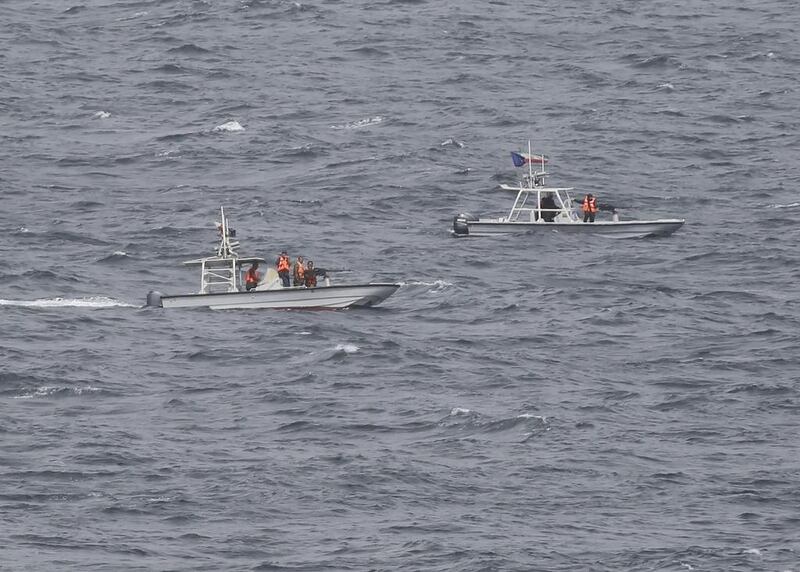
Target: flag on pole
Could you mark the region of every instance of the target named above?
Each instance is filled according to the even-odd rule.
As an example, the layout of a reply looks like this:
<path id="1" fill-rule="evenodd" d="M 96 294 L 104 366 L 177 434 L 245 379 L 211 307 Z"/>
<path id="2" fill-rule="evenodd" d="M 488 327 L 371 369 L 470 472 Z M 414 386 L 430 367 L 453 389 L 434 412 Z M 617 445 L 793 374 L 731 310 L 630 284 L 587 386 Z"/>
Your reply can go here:
<path id="1" fill-rule="evenodd" d="M 547 159 L 543 156 L 539 155 L 531 155 L 524 153 L 511 152 L 512 161 L 515 167 L 521 167 L 529 163 L 547 163 Z"/>

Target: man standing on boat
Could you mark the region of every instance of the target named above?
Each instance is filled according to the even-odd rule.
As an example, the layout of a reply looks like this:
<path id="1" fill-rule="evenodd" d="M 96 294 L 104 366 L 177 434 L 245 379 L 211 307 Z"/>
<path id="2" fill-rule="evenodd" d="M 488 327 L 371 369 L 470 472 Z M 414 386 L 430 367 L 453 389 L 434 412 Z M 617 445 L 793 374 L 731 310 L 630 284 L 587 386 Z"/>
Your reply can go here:
<path id="1" fill-rule="evenodd" d="M 305 270 L 304 264 L 304 260 L 302 256 L 298 256 L 296 260 L 294 265 L 293 276 L 293 284 L 295 287 L 300 286 L 304 286 L 305 284 L 304 274 Z"/>
<path id="2" fill-rule="evenodd" d="M 283 287 L 290 287 L 290 269 L 291 265 L 290 260 L 286 251 L 282 251 L 277 260 L 276 261 L 276 267 L 279 277 L 281 278 Z"/>
<path id="3" fill-rule="evenodd" d="M 305 269 L 304 275 L 305 279 L 305 286 L 310 288 L 317 286 L 317 281 L 316 272 L 313 261 L 309 260 Z"/>
<path id="4" fill-rule="evenodd" d="M 249 269 L 247 271 L 245 275 L 245 285 L 247 292 L 257 287 L 258 283 L 260 279 L 260 274 L 257 269 L 259 265 L 258 262 L 253 262 Z"/>
<path id="5" fill-rule="evenodd" d="M 583 222 L 586 223 L 587 221 L 591 223 L 595 223 L 595 216 L 598 210 L 597 202 L 594 196 L 590 193 L 585 196 L 582 206 L 582 208 L 584 215 Z"/>

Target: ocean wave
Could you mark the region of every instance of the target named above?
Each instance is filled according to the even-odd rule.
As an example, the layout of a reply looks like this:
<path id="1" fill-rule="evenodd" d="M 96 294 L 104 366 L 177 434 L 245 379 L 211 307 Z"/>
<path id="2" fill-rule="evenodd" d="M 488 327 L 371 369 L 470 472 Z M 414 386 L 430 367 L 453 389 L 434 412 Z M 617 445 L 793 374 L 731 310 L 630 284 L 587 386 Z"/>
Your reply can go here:
<path id="1" fill-rule="evenodd" d="M 333 351 L 340 352 L 347 354 L 352 354 L 358 352 L 360 347 L 353 344 L 337 344 Z"/>
<path id="2" fill-rule="evenodd" d="M 382 116 L 378 115 L 373 117 L 361 119 L 353 122 L 331 126 L 330 129 L 341 130 L 347 130 L 365 128 L 383 123 L 386 119 Z"/>
<path id="3" fill-rule="evenodd" d="M 218 125 L 212 130 L 218 133 L 220 132 L 231 133 L 237 133 L 240 131 L 244 131 L 244 127 L 242 127 L 242 124 L 237 121 L 227 121 L 221 125 Z"/>
<path id="4" fill-rule="evenodd" d="M 125 261 L 131 257 L 125 252 L 123 251 L 115 251 L 111 254 L 103 257 L 98 260 L 99 263 L 104 263 Z"/>
<path id="5" fill-rule="evenodd" d="M 101 110 L 93 114 L 93 118 L 100 119 L 106 119 L 111 117 L 111 113 Z"/>
<path id="6" fill-rule="evenodd" d="M 237 121 L 231 120 L 215 127 L 214 126 L 213 132 L 241 132 L 245 131 L 244 127 Z"/>
<path id="7" fill-rule="evenodd" d="M 449 138 L 444 141 L 440 143 L 440 146 L 453 146 L 458 148 L 462 148 L 466 145 L 464 143 L 454 138 Z"/>
<path id="8" fill-rule="evenodd" d="M 75 298 L 64 298 L 60 297 L 31 300 L 14 300 L 0 299 L 0 306 L 10 306 L 40 308 L 75 307 L 86 308 L 102 308 L 123 307 L 134 308 L 139 306 L 102 296 L 91 296 L 93 297 Z"/>

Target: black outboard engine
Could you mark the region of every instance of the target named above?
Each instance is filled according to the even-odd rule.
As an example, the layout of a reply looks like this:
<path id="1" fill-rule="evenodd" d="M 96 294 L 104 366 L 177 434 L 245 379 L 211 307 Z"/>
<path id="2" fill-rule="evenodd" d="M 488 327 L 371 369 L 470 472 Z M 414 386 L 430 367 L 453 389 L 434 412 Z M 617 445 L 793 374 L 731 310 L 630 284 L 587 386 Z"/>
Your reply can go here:
<path id="1" fill-rule="evenodd" d="M 468 213 L 461 213 L 453 218 L 453 231 L 454 235 L 459 236 L 467 236 L 469 233 L 468 221 L 477 221 L 478 217 Z"/>
<path id="2" fill-rule="evenodd" d="M 158 307 L 162 307 L 162 294 L 157 291 L 151 291 L 147 293 L 146 304 L 147 306 Z"/>

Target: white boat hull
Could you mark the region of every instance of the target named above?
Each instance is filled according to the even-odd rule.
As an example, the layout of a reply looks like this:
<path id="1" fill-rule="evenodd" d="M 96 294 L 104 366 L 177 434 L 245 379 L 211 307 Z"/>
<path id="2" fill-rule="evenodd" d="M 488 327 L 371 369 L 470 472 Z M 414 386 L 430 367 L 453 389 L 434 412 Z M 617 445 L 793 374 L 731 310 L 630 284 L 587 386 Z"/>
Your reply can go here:
<path id="1" fill-rule="evenodd" d="M 153 297 L 153 303 L 148 299 L 149 305 L 159 305 L 165 308 L 199 308 L 204 307 L 217 310 L 224 309 L 340 309 L 354 307 L 365 307 L 377 305 L 390 296 L 399 288 L 399 284 L 385 283 L 375 283 L 362 285 L 337 285 L 308 288 L 298 287 L 246 292 L 229 292 L 202 294 L 171 295 L 161 295 Z"/>
<path id="2" fill-rule="evenodd" d="M 682 219 L 666 219 L 647 221 L 598 221 L 593 223 L 571 222 L 509 222 L 495 219 L 466 220 L 467 233 L 452 233 L 456 236 L 490 236 L 506 234 L 539 233 L 556 231 L 564 233 L 601 235 L 611 238 L 640 238 L 652 236 L 667 236 L 679 229 L 686 221 Z"/>

